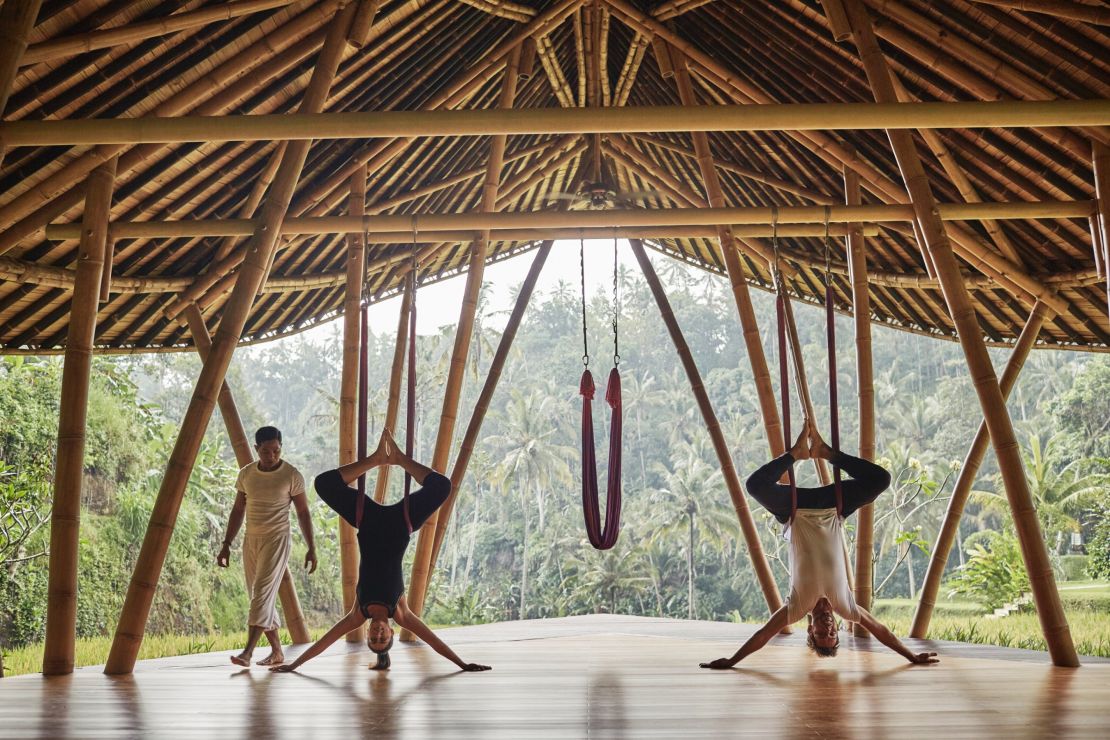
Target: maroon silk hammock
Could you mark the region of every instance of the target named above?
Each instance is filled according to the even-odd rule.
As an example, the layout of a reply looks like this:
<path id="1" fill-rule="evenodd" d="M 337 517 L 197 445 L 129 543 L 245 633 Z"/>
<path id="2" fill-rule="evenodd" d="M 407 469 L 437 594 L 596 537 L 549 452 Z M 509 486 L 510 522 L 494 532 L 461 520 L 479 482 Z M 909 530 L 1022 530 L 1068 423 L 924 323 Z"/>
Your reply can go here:
<path id="1" fill-rule="evenodd" d="M 364 305 L 361 313 L 358 388 L 358 408 L 357 457 L 361 460 L 367 456 L 368 430 L 368 352 L 369 336 L 367 306 Z M 412 457 L 414 445 L 415 411 L 415 290 L 413 285 L 413 291 L 409 312 L 407 393 L 406 416 L 406 455 Z M 358 477 L 357 486 L 358 496 L 356 506 L 356 529 L 361 527 L 365 508 L 366 496 L 366 474 Z M 409 534 L 413 531 L 409 513 L 409 498 L 411 487 L 411 475 L 406 471 L 403 504 L 404 518 Z"/>
<path id="2" fill-rule="evenodd" d="M 621 385 L 619 371 L 615 366 L 609 374 L 605 398 L 612 410 L 610 426 L 608 462 L 606 511 L 604 528 L 601 523 L 596 459 L 592 413 L 592 403 L 595 393 L 594 379 L 588 368 L 584 370 L 580 382 L 580 393 L 583 399 L 582 414 L 582 495 L 585 524 L 589 540 L 596 549 L 605 550 L 612 548 L 618 539 L 622 498 L 621 488 L 622 426 Z"/>

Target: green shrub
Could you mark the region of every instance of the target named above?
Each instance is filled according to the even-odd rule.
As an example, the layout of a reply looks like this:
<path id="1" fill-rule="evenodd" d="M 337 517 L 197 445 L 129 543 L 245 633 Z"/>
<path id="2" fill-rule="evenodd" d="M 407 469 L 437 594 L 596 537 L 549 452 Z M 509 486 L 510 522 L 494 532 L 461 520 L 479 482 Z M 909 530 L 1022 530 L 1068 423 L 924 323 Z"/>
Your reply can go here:
<path id="1" fill-rule="evenodd" d="M 953 592 L 983 603 L 991 609 L 997 608 L 1019 596 L 1030 588 L 1028 578 L 1016 538 L 1011 532 L 991 532 L 984 542 L 977 542 L 968 549 L 969 558 L 951 580 Z"/>
<path id="2" fill-rule="evenodd" d="M 1103 580 L 1110 580 L 1110 508 L 1103 504 L 1099 515 L 1097 516 L 1093 534 L 1087 543 L 1088 560 L 1086 573 L 1089 578 Z"/>

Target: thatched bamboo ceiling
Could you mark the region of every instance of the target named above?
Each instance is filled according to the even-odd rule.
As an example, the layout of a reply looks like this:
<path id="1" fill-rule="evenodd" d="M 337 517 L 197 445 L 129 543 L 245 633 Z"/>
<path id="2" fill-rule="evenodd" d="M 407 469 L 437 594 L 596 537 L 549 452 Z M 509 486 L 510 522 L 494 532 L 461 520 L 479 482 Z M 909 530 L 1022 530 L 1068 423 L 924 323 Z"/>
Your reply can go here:
<path id="1" fill-rule="evenodd" d="M 678 105 L 679 95 L 650 35 L 684 43 L 696 94 L 703 104 L 869 102 L 874 99 L 852 41 L 836 42 L 819 1 L 590 1 L 577 10 L 565 0 L 385 0 L 379 7 L 364 44 L 346 46 L 326 112 L 497 108 L 505 70 L 490 54 L 521 33 L 536 30 L 534 73 L 519 83 L 515 107 Z M 4 114 L 5 121 L 295 112 L 337 1 L 56 0 L 44 2 Z M 0 172 L 0 351 L 52 351 L 65 344 L 77 241 L 46 239 L 46 225 L 80 222 L 86 172 L 118 148 L 119 172 L 111 214 L 113 221 L 241 218 L 252 214 L 283 147 L 273 142 L 221 142 L 113 147 L 18 147 L 6 152 Z M 907 99 L 929 101 L 1097 99 L 1110 97 L 1110 36 L 1094 5 L 1086 21 L 961 0 L 866 0 L 882 46 Z M 351 174 L 359 163 L 370 161 L 366 206 L 368 214 L 453 214 L 479 210 L 490 137 L 474 136 L 396 140 L 331 140 L 313 144 L 289 216 L 345 215 Z M 944 129 L 914 136 L 939 202 L 1089 201 L 1094 197 L 1090 141 L 1105 129 Z M 905 188 L 883 131 L 710 133 L 727 207 L 844 203 L 841 158 L 852 155 L 864 179 L 864 204 L 895 203 Z M 165 349 L 191 345 L 178 297 L 202 275 L 216 285 L 199 298 L 211 325 L 217 323 L 231 280 L 213 280 L 213 271 L 248 242 L 245 238 L 183 237 L 117 239 L 110 299 L 101 304 L 95 344 L 108 349 Z M 1066 310 L 1045 325 L 1042 344 L 1101 350 L 1110 347 L 1105 281 L 1098 278 L 1088 218 L 948 222 L 965 251 L 1004 259 L 1058 296 Z M 342 310 L 345 236 L 285 236 L 266 287 L 247 321 L 244 342 L 300 331 Z M 601 138 L 602 178 L 638 208 L 705 206 L 703 186 L 689 133 L 608 134 Z M 908 221 L 869 225 L 868 248 L 873 319 L 889 325 L 949 337 L 955 332 L 936 282 L 930 279 Z M 593 179 L 590 135 L 512 135 L 500 180 L 499 211 L 528 212 L 586 205 L 560 196 Z M 1029 296 L 1015 297 L 966 258 L 962 262 L 987 340 L 1000 344 L 1016 338 L 1029 312 Z M 823 240 L 816 235 L 783 237 L 792 289 L 805 300 L 823 300 Z M 374 301 L 395 294 L 403 278 L 409 244 L 372 244 L 366 286 Z M 660 250 L 718 273 L 725 267 L 711 228 L 649 241 Z M 88 51 L 90 31 L 141 28 L 145 21 L 192 13 L 217 8 L 206 21 L 171 33 L 135 39 L 105 38 L 106 46 Z M 465 270 L 469 240 L 422 248 L 421 281 L 432 282 Z M 767 264 L 758 255 L 769 239 L 744 237 L 743 261 L 753 285 L 769 286 Z M 833 280 L 840 309 L 852 310 L 842 240 L 834 239 Z M 498 260 L 535 246 L 534 241 L 492 241 L 489 259 Z M 247 6 L 254 12 L 238 15 L 221 10 Z M 602 72 L 587 85 L 594 58 Z"/>

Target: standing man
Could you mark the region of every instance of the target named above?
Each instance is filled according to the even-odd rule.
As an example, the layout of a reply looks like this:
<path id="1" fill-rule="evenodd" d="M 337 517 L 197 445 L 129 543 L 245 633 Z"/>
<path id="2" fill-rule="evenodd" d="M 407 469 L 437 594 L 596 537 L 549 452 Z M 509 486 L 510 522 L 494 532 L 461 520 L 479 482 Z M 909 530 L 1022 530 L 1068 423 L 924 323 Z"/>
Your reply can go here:
<path id="1" fill-rule="evenodd" d="M 258 429 L 255 435 L 258 462 L 249 464 L 240 470 L 236 482 L 237 495 L 230 515 L 223 545 L 217 559 L 218 567 L 229 567 L 230 546 L 246 517 L 246 526 L 243 549 L 243 558 L 250 604 L 247 645 L 241 653 L 230 658 L 235 665 L 249 666 L 254 648 L 262 634 L 266 635 L 273 651 L 259 665 L 279 665 L 285 660 L 278 634 L 279 621 L 276 606 L 279 589 L 291 549 L 291 537 L 288 512 L 291 503 L 296 511 L 299 526 L 308 547 L 304 565 L 312 574 L 317 566 L 312 525 L 302 474 L 293 466 L 281 459 L 282 435 L 276 427 L 266 426 Z"/>

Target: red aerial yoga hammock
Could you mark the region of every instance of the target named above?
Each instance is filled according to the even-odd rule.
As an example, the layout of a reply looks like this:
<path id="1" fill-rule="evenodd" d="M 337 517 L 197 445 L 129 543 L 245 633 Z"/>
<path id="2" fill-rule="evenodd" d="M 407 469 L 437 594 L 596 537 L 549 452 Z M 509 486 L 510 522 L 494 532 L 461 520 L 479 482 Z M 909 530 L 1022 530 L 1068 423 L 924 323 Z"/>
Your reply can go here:
<path id="1" fill-rule="evenodd" d="M 406 455 L 412 457 L 414 447 L 415 415 L 416 304 L 415 259 L 406 289 L 410 291 L 408 320 L 409 324 L 407 350 L 408 357 L 406 413 Z M 364 304 L 361 311 L 360 338 L 358 417 L 358 458 L 364 458 L 367 454 L 368 410 L 368 347 L 369 341 L 368 318 L 368 305 Z M 358 499 L 356 505 L 356 529 L 361 527 L 365 506 L 366 474 L 357 480 Z M 412 478 L 406 471 L 404 488 L 403 513 L 409 535 L 413 532 L 409 511 L 409 500 Z"/>
<path id="2" fill-rule="evenodd" d="M 614 314 L 613 321 L 614 347 L 614 365 L 609 374 L 605 398 L 612 410 L 609 441 L 606 512 L 604 528 L 601 523 L 595 447 L 592 414 L 592 403 L 595 393 L 594 379 L 588 367 L 589 361 L 586 321 L 585 275 L 584 262 L 584 241 L 580 239 L 580 262 L 582 294 L 583 343 L 584 347 L 583 360 L 585 367 L 580 380 L 580 393 L 583 397 L 582 414 L 582 497 L 584 518 L 588 539 L 596 549 L 605 550 L 612 548 L 618 539 L 622 498 L 621 491 L 622 414 L 620 377 L 618 369 L 619 361 L 617 323 L 619 309 L 617 287 L 617 242 L 614 238 Z"/>
<path id="3" fill-rule="evenodd" d="M 777 209 L 772 208 L 772 244 L 774 257 L 773 274 L 776 296 L 776 312 L 778 336 L 778 355 L 780 372 L 781 406 L 784 446 L 788 451 L 792 445 L 787 342 L 786 287 L 780 270 L 777 231 Z M 835 344 L 835 316 L 833 306 L 833 291 L 831 283 L 831 251 L 828 232 L 829 218 L 829 208 L 825 207 L 825 234 L 824 239 L 826 270 L 825 275 L 826 338 L 828 346 L 828 359 L 831 447 L 836 454 L 840 449 Z M 837 515 L 843 517 L 841 470 L 834 465 L 833 470 Z M 789 484 L 791 491 L 791 508 L 790 523 L 794 519 L 798 506 L 795 472 L 792 466 L 788 471 Z"/>

